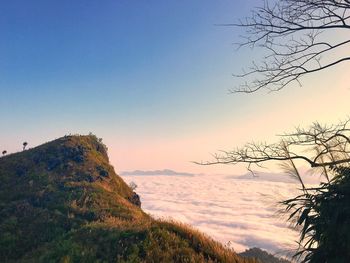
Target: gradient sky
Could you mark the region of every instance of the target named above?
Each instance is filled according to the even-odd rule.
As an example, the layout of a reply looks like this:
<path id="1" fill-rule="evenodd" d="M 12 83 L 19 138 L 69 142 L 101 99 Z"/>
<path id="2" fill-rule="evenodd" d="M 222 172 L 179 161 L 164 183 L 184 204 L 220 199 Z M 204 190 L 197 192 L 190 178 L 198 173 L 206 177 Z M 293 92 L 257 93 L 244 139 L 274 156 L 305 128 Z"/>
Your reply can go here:
<path id="1" fill-rule="evenodd" d="M 274 135 L 317 120 L 323 122 L 336 122 L 345 118 L 348 113 L 350 73 L 346 64 L 337 67 L 305 79 L 302 87 L 293 86 L 276 93 L 259 92 L 251 95 L 241 94 L 228 95 L 228 90 L 234 87 L 239 81 L 231 76 L 250 64 L 257 52 L 249 50 L 236 51 L 233 43 L 239 42 L 240 29 L 214 26 L 220 23 L 230 23 L 248 15 L 252 7 L 258 6 L 261 1 L 227 0 L 167 1 L 93 0 L 57 1 L 37 0 L 33 1 L 13 0 L 0 2 L 0 97 L 1 111 L 0 148 L 13 152 L 20 150 L 23 141 L 28 141 L 30 148 L 69 133 L 87 134 L 91 132 L 103 138 L 108 147 L 111 160 L 117 171 L 140 169 L 148 170 L 165 168 L 191 172 L 234 172 L 233 167 L 200 167 L 189 162 L 211 159 L 210 153 L 223 149 L 229 149 L 252 140 L 274 140 Z"/>

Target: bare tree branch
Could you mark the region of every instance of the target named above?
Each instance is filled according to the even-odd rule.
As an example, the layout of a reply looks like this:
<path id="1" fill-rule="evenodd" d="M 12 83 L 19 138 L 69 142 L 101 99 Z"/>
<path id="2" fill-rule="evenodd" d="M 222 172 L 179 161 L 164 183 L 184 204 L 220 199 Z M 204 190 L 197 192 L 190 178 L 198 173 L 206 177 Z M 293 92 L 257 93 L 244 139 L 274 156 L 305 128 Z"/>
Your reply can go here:
<path id="1" fill-rule="evenodd" d="M 336 125 L 323 126 L 318 123 L 314 123 L 311 127 L 305 129 L 298 127 L 295 132 L 286 134 L 280 135 L 281 140 L 277 143 L 272 144 L 262 143 L 247 143 L 244 147 L 229 151 L 223 151 L 213 155 L 214 160 L 207 162 L 200 162 L 201 165 L 226 164 L 235 164 L 242 163 L 247 164 L 251 171 L 253 165 L 259 165 L 266 162 L 275 161 L 286 161 L 296 168 L 294 162 L 298 160 L 305 162 L 312 168 L 320 167 L 324 169 L 342 164 L 344 167 L 350 164 L 350 133 L 349 120 L 346 121 Z"/>
<path id="2" fill-rule="evenodd" d="M 274 92 L 294 83 L 300 84 L 301 77 L 318 72 L 350 60 L 350 56 L 335 56 L 340 48 L 350 48 L 350 40 L 348 36 L 350 32 L 350 2 L 345 0 L 283 0 L 277 1 L 265 0 L 262 8 L 256 8 L 248 18 L 236 24 L 221 24 L 221 26 L 238 26 L 246 29 L 246 38 L 239 44 L 239 48 L 247 46 L 252 48 L 258 47 L 267 51 L 265 58 L 261 63 L 253 62 L 251 67 L 241 73 L 233 76 L 244 78 L 244 83 L 235 88 L 231 92 L 253 93 L 265 87 Z M 343 39 L 330 38 L 327 32 L 339 34 Z"/>

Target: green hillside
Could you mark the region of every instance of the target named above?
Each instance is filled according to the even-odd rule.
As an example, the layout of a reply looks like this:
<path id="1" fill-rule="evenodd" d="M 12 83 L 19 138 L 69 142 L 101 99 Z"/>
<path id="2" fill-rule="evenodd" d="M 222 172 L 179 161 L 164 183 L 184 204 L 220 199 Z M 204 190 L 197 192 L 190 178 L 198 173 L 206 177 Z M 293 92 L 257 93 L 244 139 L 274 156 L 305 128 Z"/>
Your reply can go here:
<path id="1" fill-rule="evenodd" d="M 0 262 L 196 262 L 256 262 L 253 260 L 243 259 L 201 233 L 187 226 L 178 223 L 155 220 L 142 211 L 139 206 L 138 197 L 115 172 L 108 159 L 106 148 L 96 136 L 66 136 L 34 148 L 0 158 Z"/>

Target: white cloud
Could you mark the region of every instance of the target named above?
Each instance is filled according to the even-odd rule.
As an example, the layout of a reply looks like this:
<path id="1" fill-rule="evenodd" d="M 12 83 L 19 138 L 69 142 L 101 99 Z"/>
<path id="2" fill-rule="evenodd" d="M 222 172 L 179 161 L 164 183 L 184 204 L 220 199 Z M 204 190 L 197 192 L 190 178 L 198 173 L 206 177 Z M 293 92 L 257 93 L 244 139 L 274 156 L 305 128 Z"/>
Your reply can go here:
<path id="1" fill-rule="evenodd" d="M 255 180 L 222 175 L 200 175 L 191 177 L 173 176 L 126 176 L 122 177 L 128 182 L 133 181 L 139 186 L 136 190 L 141 195 L 142 209 L 156 217 L 169 217 L 193 225 L 217 240 L 225 244 L 230 243 L 236 251 L 240 252 L 247 248 L 256 246 L 272 252 L 285 254 L 286 250 L 292 250 L 296 248 L 297 232 L 289 228 L 284 219 L 279 216 L 277 202 L 296 195 L 299 187 L 297 183 L 274 182 L 261 180 Z"/>

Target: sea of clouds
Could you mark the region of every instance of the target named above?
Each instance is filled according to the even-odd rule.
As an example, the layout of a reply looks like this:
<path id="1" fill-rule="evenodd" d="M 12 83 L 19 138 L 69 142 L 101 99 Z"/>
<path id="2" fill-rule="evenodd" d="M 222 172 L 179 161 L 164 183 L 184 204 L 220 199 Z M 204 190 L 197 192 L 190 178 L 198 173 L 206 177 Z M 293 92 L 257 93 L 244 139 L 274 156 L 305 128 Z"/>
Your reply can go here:
<path id="1" fill-rule="evenodd" d="M 138 185 L 136 192 L 141 196 L 142 208 L 154 217 L 171 218 L 194 226 L 225 245 L 229 244 L 235 251 L 240 252 L 250 247 L 259 247 L 273 253 L 284 255 L 293 253 L 297 247 L 298 233 L 286 224 L 286 215 L 280 213 L 281 207 L 278 202 L 294 196 L 299 193 L 300 185 L 289 178 L 281 175 L 269 175 L 254 177 L 249 174 L 242 176 L 214 175 L 196 175 L 190 176 L 176 175 L 172 176 L 164 175 L 122 175 L 123 179 L 129 183 L 133 181 Z"/>

